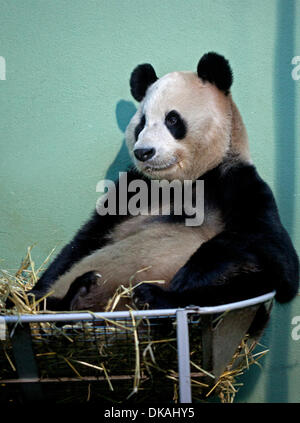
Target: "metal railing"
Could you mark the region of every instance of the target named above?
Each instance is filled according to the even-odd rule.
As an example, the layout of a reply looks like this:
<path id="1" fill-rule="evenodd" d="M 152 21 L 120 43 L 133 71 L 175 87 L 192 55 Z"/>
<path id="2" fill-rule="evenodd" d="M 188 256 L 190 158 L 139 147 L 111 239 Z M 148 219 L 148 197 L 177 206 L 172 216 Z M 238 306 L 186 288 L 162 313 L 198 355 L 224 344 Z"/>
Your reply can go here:
<path id="1" fill-rule="evenodd" d="M 153 317 L 172 317 L 176 319 L 177 352 L 178 360 L 179 390 L 179 394 L 180 402 L 189 403 L 192 401 L 190 364 L 190 345 L 188 325 L 188 319 L 191 314 L 201 315 L 212 315 L 242 309 L 246 309 L 269 301 L 273 299 L 275 292 L 271 292 L 254 298 L 218 306 L 201 307 L 193 306 L 181 309 L 146 310 L 130 311 L 102 312 L 90 313 L 92 312 L 61 313 L 29 314 L 0 316 L 0 331 L 3 340 L 6 325 L 50 322 L 63 322 L 90 321 L 95 322 L 103 320 L 129 319 L 133 317 L 137 319 L 141 319 Z M 33 373 L 36 373 L 32 362 L 24 359 L 24 365 L 19 366 L 18 370 L 19 376 L 23 380 L 32 379 Z M 26 349 L 26 340 L 23 339 L 24 348 Z"/>

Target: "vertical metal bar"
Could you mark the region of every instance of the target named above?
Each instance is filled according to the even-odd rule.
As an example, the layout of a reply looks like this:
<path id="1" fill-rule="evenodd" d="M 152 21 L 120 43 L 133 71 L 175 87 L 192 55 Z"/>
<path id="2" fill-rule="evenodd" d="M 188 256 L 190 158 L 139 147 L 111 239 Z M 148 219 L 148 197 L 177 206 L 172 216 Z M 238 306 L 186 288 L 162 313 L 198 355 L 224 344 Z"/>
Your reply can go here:
<path id="1" fill-rule="evenodd" d="M 5 341 L 6 337 L 6 322 L 4 317 L 0 316 L 0 341 Z"/>
<path id="2" fill-rule="evenodd" d="M 13 349 L 13 353 L 18 374 L 19 378 L 25 380 L 28 378 L 38 378 L 38 371 L 32 346 L 31 332 L 29 324 L 24 324 L 22 325 L 17 325 L 13 336 L 11 340 Z M 28 383 L 24 382 L 22 385 L 23 394 L 26 401 L 35 401 L 43 399 L 40 383 Z"/>
<path id="3" fill-rule="evenodd" d="M 211 373 L 213 373 L 213 339 L 214 335 L 213 328 L 213 319 L 212 315 L 205 315 L 201 317 L 201 330 L 202 352 L 202 368 Z M 215 380 L 208 376 L 204 376 L 203 382 L 211 386 L 211 383 L 215 384 Z"/>
<path id="4" fill-rule="evenodd" d="M 177 340 L 178 362 L 179 383 L 179 387 L 180 403 L 192 403 L 191 387 L 190 364 L 189 332 L 187 314 L 187 310 L 178 310 L 176 314 L 177 324 Z"/>

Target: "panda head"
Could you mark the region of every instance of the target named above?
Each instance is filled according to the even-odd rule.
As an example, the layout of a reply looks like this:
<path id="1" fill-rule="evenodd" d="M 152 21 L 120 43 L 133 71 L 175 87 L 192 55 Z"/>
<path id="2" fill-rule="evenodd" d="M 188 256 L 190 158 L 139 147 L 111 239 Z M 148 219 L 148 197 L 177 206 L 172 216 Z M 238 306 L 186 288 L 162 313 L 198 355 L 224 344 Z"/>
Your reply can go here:
<path id="1" fill-rule="evenodd" d="M 250 160 L 249 155 L 246 131 L 238 111 L 230 96 L 230 89 L 233 79 L 232 72 L 228 62 L 224 57 L 214 53 L 207 53 L 200 60 L 197 67 L 197 73 L 191 72 L 172 72 L 159 79 L 150 63 L 137 66 L 131 74 L 130 84 L 132 96 L 140 102 L 140 106 L 128 125 L 126 132 L 126 140 L 129 151 L 138 170 L 150 178 L 174 180 L 197 179 L 207 171 L 219 165 L 226 157 L 239 155 L 242 160 Z"/>

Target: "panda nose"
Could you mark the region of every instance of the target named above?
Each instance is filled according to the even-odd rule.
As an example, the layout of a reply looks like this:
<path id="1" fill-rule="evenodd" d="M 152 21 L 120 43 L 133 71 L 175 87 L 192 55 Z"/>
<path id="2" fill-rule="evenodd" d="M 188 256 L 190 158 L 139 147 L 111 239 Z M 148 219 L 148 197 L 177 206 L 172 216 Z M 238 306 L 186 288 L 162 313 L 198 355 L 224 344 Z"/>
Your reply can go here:
<path id="1" fill-rule="evenodd" d="M 134 152 L 135 157 L 140 161 L 144 162 L 148 160 L 154 156 L 156 152 L 155 148 L 138 148 L 140 149 L 135 149 Z"/>

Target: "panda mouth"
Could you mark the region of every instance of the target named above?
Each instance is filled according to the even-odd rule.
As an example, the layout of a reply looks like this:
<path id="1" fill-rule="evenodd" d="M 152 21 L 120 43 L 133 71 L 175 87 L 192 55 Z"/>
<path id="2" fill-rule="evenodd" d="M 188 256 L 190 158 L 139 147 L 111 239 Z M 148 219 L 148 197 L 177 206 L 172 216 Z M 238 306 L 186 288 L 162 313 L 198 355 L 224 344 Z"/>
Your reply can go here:
<path id="1" fill-rule="evenodd" d="M 145 165 L 144 170 L 150 172 L 155 172 L 160 171 L 167 170 L 174 166 L 174 165 L 178 164 L 178 160 L 176 159 L 175 159 L 170 162 L 166 163 L 162 163 L 156 164 L 157 163 L 149 164 Z"/>

